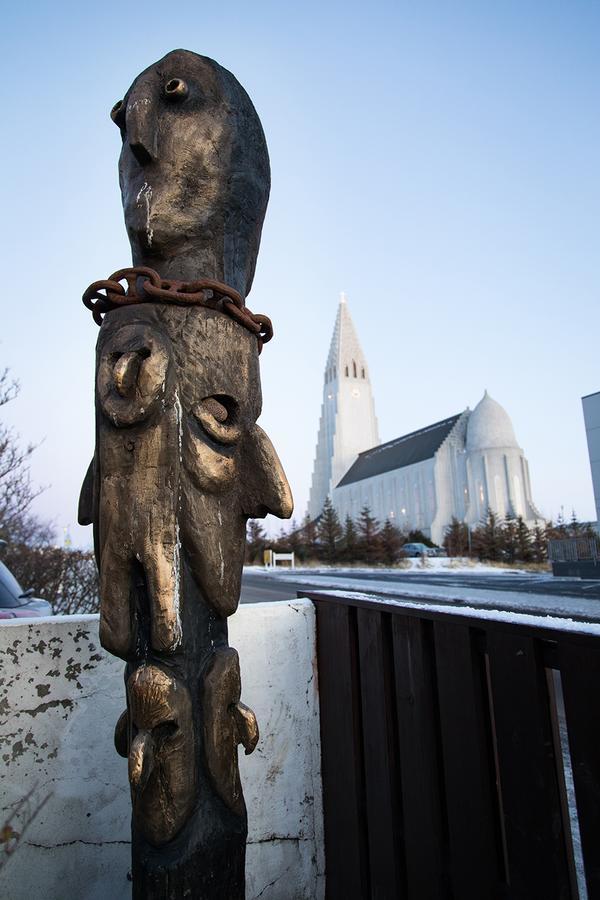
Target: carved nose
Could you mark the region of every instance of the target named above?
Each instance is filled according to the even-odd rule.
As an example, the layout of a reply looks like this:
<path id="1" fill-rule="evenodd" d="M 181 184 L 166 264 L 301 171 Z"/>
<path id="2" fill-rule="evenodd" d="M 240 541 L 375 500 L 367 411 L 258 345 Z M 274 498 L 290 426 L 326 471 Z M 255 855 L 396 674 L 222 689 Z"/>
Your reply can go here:
<path id="1" fill-rule="evenodd" d="M 135 737 L 132 742 L 129 754 L 128 766 L 129 780 L 132 788 L 134 792 L 142 792 L 154 767 L 154 744 L 151 733 L 145 730 L 141 730 Z"/>
<path id="2" fill-rule="evenodd" d="M 145 166 L 157 159 L 156 132 L 156 122 L 153 103 L 150 98 L 141 96 L 130 99 L 127 105 L 126 116 L 126 130 L 131 151 L 140 165 Z"/>

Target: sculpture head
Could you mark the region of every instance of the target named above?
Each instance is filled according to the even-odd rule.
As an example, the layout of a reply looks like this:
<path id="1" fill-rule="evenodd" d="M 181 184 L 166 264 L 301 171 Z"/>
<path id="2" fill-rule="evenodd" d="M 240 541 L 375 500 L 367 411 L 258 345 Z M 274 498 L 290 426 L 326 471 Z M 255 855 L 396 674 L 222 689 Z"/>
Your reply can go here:
<path id="1" fill-rule="evenodd" d="M 260 120 L 246 92 L 232 74 L 211 59 L 185 50 L 175 50 L 142 72 L 110 113 L 120 130 L 123 142 L 119 165 L 120 183 L 127 231 L 132 248 L 134 264 L 154 267 L 163 278 L 190 280 L 206 277 L 222 280 L 246 296 L 251 288 L 270 187 L 270 171 L 267 147 Z"/>

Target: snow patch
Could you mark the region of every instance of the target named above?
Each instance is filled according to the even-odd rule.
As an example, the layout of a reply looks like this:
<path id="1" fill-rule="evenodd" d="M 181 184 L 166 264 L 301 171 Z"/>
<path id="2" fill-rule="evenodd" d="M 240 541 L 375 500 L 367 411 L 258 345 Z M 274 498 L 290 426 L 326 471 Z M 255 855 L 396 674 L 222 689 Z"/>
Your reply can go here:
<path id="1" fill-rule="evenodd" d="M 224 577 L 224 558 L 221 543 L 219 540 L 218 546 L 220 558 L 220 581 L 223 585 Z"/>
<path id="2" fill-rule="evenodd" d="M 178 520 L 176 517 L 175 542 L 173 556 L 172 579 L 173 577 L 173 608 L 175 616 L 175 623 L 173 637 L 172 649 L 176 648 L 181 644 L 182 638 L 182 633 L 180 612 L 181 590 L 180 578 L 181 576 L 180 565 L 181 545 Z"/>
<path id="3" fill-rule="evenodd" d="M 145 205 L 146 209 L 146 231 L 148 246 L 151 247 L 153 238 L 153 230 L 150 225 L 152 190 L 151 186 L 145 181 L 143 185 L 138 193 L 136 199 L 136 204 L 139 206 Z"/>
<path id="4" fill-rule="evenodd" d="M 337 596 L 349 599 L 364 600 L 397 607 L 418 610 L 425 610 L 463 617 L 468 617 L 557 630 L 600 636 L 600 622 L 584 622 L 576 621 L 568 617 L 561 617 L 523 613 L 512 610 L 492 609 L 465 606 L 453 607 L 446 604 L 438 604 L 425 602 L 413 602 L 407 599 L 391 598 L 360 592 L 334 590 L 327 590 L 328 596 Z M 415 600 L 418 595 L 411 593 L 411 597 Z M 430 599 L 429 594 L 424 597 Z"/>
<path id="5" fill-rule="evenodd" d="M 549 574 L 518 573 L 518 584 L 510 584 L 516 573 L 499 570 L 472 572 L 448 571 L 444 573 L 430 573 L 427 569 L 410 571 L 396 568 L 326 568 L 268 569 L 247 566 L 244 573 L 251 578 L 253 571 L 264 578 L 290 584 L 290 592 L 295 594 L 299 586 L 328 593 L 334 590 L 350 595 L 361 589 L 380 598 L 394 598 L 401 603 L 406 599 L 434 602 L 456 605 L 459 611 L 467 607 L 513 611 L 539 616 L 576 618 L 596 623 L 600 618 L 600 601 L 589 596 L 561 594 L 543 589 L 544 583 L 555 584 L 555 579 Z M 499 576 L 494 589 L 486 583 L 486 577 L 478 578 L 477 574 Z M 528 585 L 537 586 L 535 591 L 529 590 Z M 393 580 L 384 576 L 395 576 Z"/>
<path id="6" fill-rule="evenodd" d="M 177 506 L 175 513 L 175 542 L 173 554 L 173 566 L 172 570 L 173 586 L 173 606 L 175 618 L 173 649 L 179 646 L 182 640 L 182 634 L 180 608 L 181 604 L 181 567 L 180 563 L 181 553 L 181 545 L 179 525 L 180 493 L 178 493 Z M 178 443 L 178 454 L 180 463 L 182 458 L 182 408 L 177 389 L 174 396 L 174 405 L 177 429 Z"/>

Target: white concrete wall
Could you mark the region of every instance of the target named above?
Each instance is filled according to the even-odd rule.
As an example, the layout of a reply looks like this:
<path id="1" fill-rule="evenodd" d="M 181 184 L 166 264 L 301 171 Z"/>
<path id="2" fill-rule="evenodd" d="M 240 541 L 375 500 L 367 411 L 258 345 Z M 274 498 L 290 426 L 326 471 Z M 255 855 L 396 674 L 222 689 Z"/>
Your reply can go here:
<path id="1" fill-rule="evenodd" d="M 124 706 L 123 663 L 107 655 L 99 645 L 97 615 L 8 622 L 0 624 L 0 827 L 16 804 L 33 788 L 32 803 L 50 797 L 24 835 L 17 849 L 0 873 L 1 900 L 125 900 L 131 893 L 127 875 L 130 865 L 129 829 L 130 807 L 125 761 L 117 755 L 112 743 L 114 725 Z M 244 605 L 230 621 L 230 642 L 240 653 L 244 701 L 256 711 L 261 731 L 260 743 L 252 756 L 239 755 L 249 820 L 247 859 L 247 900 L 313 900 L 323 895 L 323 853 L 318 704 L 315 670 L 315 619 L 311 601 L 304 601 Z M 19 832 L 22 823 L 16 820 L 12 825 Z"/>

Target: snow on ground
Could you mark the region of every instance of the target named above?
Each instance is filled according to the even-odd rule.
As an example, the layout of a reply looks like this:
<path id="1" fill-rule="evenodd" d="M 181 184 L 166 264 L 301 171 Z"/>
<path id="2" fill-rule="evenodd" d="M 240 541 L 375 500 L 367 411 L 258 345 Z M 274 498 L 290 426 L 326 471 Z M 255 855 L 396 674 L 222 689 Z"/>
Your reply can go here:
<path id="1" fill-rule="evenodd" d="M 447 611 L 448 604 L 459 607 L 461 613 L 469 606 L 479 614 L 483 608 L 502 613 L 501 618 L 513 612 L 536 616 L 559 617 L 564 626 L 565 619 L 583 619 L 590 622 L 600 622 L 600 601 L 583 596 L 567 596 L 539 591 L 540 582 L 553 580 L 551 573 L 529 573 L 525 571 L 502 569 L 482 565 L 457 569 L 447 570 L 442 574 L 459 576 L 457 583 L 449 579 L 447 583 L 433 582 L 427 585 L 426 578 L 412 583 L 412 575 L 425 575 L 428 569 L 343 568 L 335 567 L 283 569 L 247 569 L 248 574 L 260 572 L 261 576 L 291 582 L 330 593 L 336 591 L 345 594 L 358 592 L 377 595 L 377 599 L 390 598 L 405 598 L 423 603 L 442 603 Z M 500 576 L 506 580 L 506 590 L 491 589 L 480 576 Z M 526 582 L 535 582 L 538 588 L 535 593 L 527 592 Z M 397 580 L 378 580 L 377 576 L 397 576 Z M 511 585 L 511 576 L 520 575 L 518 584 Z M 362 573 L 369 576 L 361 585 L 359 577 Z M 441 559 L 432 562 L 449 562 Z M 437 574 L 432 568 L 431 575 Z M 548 623 L 548 627 L 557 627 Z"/>
<path id="2" fill-rule="evenodd" d="M 339 576 L 348 573 L 371 575 L 375 573 L 390 575 L 424 574 L 491 575 L 532 575 L 545 578 L 552 577 L 550 572 L 531 572 L 524 568 L 520 568 L 516 565 L 510 568 L 495 566 L 466 558 L 427 557 L 424 565 L 421 558 L 408 558 L 404 560 L 402 566 L 390 567 L 376 566 L 354 566 L 350 567 L 338 566 L 306 566 L 298 565 L 293 569 L 281 566 L 273 569 L 253 566 L 245 566 L 244 570 L 248 572 L 259 571 L 263 573 L 284 574 L 321 574 L 334 573 Z"/>

